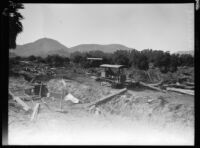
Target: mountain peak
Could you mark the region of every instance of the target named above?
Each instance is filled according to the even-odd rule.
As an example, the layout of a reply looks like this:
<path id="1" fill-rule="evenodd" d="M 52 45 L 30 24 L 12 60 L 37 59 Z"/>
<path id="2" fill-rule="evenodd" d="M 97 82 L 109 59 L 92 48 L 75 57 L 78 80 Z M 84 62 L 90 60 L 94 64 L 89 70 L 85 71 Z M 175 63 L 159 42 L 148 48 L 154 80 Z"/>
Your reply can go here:
<path id="1" fill-rule="evenodd" d="M 35 42 L 42 41 L 57 41 L 55 40 L 50 38 L 44 37 L 45 38 L 41 38 L 35 41 Z"/>
<path id="2" fill-rule="evenodd" d="M 130 48 L 120 44 L 108 44 L 104 45 L 96 44 L 82 44 L 69 48 L 68 48 L 62 44 L 55 40 L 50 38 L 45 37 L 40 39 L 39 39 L 31 43 L 29 43 L 22 45 L 18 45 L 16 49 L 14 51 L 15 54 L 19 56 L 24 56 L 26 57 L 31 55 L 45 57 L 49 55 L 56 54 L 69 57 L 71 51 L 72 52 L 78 51 L 82 52 L 86 52 L 90 51 L 99 50 L 105 52 L 110 53 L 114 52 L 118 50 L 130 50 Z"/>
<path id="3" fill-rule="evenodd" d="M 31 43 L 29 43 L 22 45 L 18 45 L 16 49 L 14 51 L 16 55 L 20 56 L 24 56 L 26 57 L 32 55 L 46 57 L 48 55 L 57 54 L 63 56 L 69 56 L 68 48 L 62 44 L 55 40 L 50 38 L 46 38 L 46 37 L 37 40 Z"/>
<path id="4" fill-rule="evenodd" d="M 131 49 L 123 45 L 119 44 L 109 44 L 105 45 L 95 44 L 81 44 L 70 48 L 70 52 L 80 51 L 83 52 L 98 50 L 105 52 L 106 52 L 110 53 L 115 51 L 118 50 L 127 50 Z"/>

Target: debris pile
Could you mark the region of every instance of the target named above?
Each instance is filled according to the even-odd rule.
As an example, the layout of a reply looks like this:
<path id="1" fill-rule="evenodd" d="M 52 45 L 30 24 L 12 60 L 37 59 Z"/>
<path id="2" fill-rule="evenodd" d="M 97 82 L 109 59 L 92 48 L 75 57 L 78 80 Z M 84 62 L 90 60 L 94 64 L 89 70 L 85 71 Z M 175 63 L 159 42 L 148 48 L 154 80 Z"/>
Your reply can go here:
<path id="1" fill-rule="evenodd" d="M 65 90 L 65 94 L 71 93 L 69 94 L 71 94 L 75 97 L 82 101 L 83 103 L 87 103 L 91 102 L 95 100 L 97 100 L 102 97 L 109 94 L 110 92 L 109 88 L 105 88 L 100 86 L 98 87 L 92 87 L 88 85 L 82 84 L 74 81 L 66 80 L 65 79 L 66 85 Z M 52 91 L 53 92 L 61 93 L 63 87 L 63 83 L 58 79 L 52 79 L 47 83 L 47 87 L 50 92 Z"/>
<path id="2" fill-rule="evenodd" d="M 194 120 L 194 106 L 186 105 L 179 103 L 170 103 L 169 98 L 161 96 L 160 97 L 144 96 L 136 96 L 131 93 L 125 88 L 119 91 L 118 89 L 114 90 L 110 87 L 106 87 L 108 83 L 97 83 L 93 80 L 87 81 L 89 79 L 82 75 L 79 78 L 79 73 L 84 74 L 84 69 L 76 69 L 73 66 L 75 73 L 69 70 L 56 68 L 52 69 L 41 65 L 39 66 L 33 64 L 33 67 L 26 65 L 26 68 L 22 69 L 20 73 L 21 77 L 9 77 L 9 94 L 11 99 L 9 99 L 9 109 L 10 115 L 18 116 L 16 118 L 10 117 L 8 118 L 15 120 L 20 117 L 21 120 L 35 121 L 41 110 L 48 114 L 46 106 L 52 111 L 58 112 L 68 113 L 70 109 L 77 112 L 83 111 L 80 109 L 89 109 L 89 112 L 96 115 L 107 113 L 120 115 L 121 116 L 125 116 L 134 120 L 146 120 L 157 123 L 159 122 L 164 125 L 168 123 L 178 122 L 184 125 L 193 126 Z M 136 87 L 143 86 L 165 93 L 169 91 L 178 91 L 178 89 L 185 89 L 181 92 L 187 93 L 186 88 L 194 92 L 194 85 L 193 81 L 185 80 L 184 82 L 174 78 L 178 76 L 167 73 L 165 78 L 161 74 L 161 79 L 157 71 L 155 72 L 151 70 L 147 72 L 143 71 L 136 71 L 132 73 L 132 78 L 137 81 L 131 81 L 135 90 Z M 93 75 L 99 72 L 96 70 L 90 70 L 91 78 L 96 79 Z M 57 78 L 49 76 L 48 72 L 52 73 L 55 69 Z M 153 84 L 143 83 L 146 82 L 157 82 Z M 188 94 L 194 95 L 190 91 Z M 59 74 L 61 75 L 59 79 Z"/>
<path id="3" fill-rule="evenodd" d="M 33 87 L 30 83 L 25 80 L 24 77 L 20 77 L 16 78 L 10 77 L 9 80 L 9 90 L 16 96 L 26 96 L 25 93 L 26 90 L 28 89 L 32 89 Z"/>
<path id="4" fill-rule="evenodd" d="M 147 71 L 140 70 L 132 68 L 128 70 L 129 76 L 129 77 L 133 79 L 136 82 L 141 82 L 140 84 L 149 88 L 152 89 L 160 91 L 164 90 L 165 91 L 174 91 L 180 93 L 184 93 L 190 95 L 194 95 L 194 68 L 188 67 L 178 67 L 178 69 L 177 71 L 172 73 L 172 72 L 163 73 L 162 74 L 158 68 L 150 69 Z"/>
<path id="5" fill-rule="evenodd" d="M 62 82 L 65 80 L 56 79 L 52 79 L 48 82 L 47 83 L 47 87 L 50 92 L 53 92 L 61 94 L 63 93 L 63 90 L 67 91 L 66 87 L 66 83 L 65 85 L 66 82 Z"/>
<path id="6" fill-rule="evenodd" d="M 166 125 L 167 123 L 171 123 L 178 122 L 184 125 L 185 126 L 193 126 L 194 122 L 194 111 L 193 106 L 190 106 L 182 104 L 173 104 L 169 103 L 165 97 L 161 96 L 157 98 L 151 98 L 150 96 L 142 97 L 133 96 L 128 93 L 124 94 L 124 95 L 116 97 L 109 102 L 105 104 L 100 105 L 101 108 L 107 112 L 111 114 L 115 114 L 123 116 L 129 117 L 134 120 L 146 120 L 151 121 L 157 123 L 161 123 L 162 125 Z"/>
<path id="7" fill-rule="evenodd" d="M 9 76 L 24 76 L 27 81 L 31 81 L 33 79 L 37 76 L 41 76 L 42 75 L 48 77 L 52 77 L 56 76 L 55 70 L 50 68 L 51 67 L 45 64 L 32 62 L 30 61 L 20 61 L 19 64 L 13 67 L 11 65 L 11 68 L 9 70 Z"/>
<path id="8" fill-rule="evenodd" d="M 127 73 L 131 79 L 135 79 L 133 80 L 138 82 L 139 81 L 140 81 L 148 83 L 156 83 L 160 81 L 161 79 L 161 73 L 157 68 L 155 69 L 150 69 L 147 71 L 137 69 L 133 68 L 129 68 L 131 69 L 127 70 Z"/>

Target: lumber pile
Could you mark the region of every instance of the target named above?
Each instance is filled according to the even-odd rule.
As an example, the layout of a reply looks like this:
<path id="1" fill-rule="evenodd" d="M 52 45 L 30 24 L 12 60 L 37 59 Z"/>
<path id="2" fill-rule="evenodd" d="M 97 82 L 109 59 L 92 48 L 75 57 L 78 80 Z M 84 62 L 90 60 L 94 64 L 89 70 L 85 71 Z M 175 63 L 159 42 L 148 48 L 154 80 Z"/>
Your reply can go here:
<path id="1" fill-rule="evenodd" d="M 139 82 L 139 84 L 145 87 L 155 90 L 160 91 L 166 93 L 168 91 L 173 91 L 179 93 L 181 93 L 194 96 L 194 83 L 186 82 L 183 84 L 179 83 L 179 82 L 171 84 L 164 84 L 163 81 L 158 82 L 160 83 L 154 84 L 147 84 L 143 82 Z M 161 88 L 157 87 L 155 86 L 161 86 Z M 161 89 L 162 88 L 164 89 Z"/>

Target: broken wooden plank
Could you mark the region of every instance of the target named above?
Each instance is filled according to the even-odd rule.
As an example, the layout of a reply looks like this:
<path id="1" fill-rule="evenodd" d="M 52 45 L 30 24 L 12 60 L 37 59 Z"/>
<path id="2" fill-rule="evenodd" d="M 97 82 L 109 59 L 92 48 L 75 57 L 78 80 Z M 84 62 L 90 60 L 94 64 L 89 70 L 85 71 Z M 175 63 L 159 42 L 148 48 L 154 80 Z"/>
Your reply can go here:
<path id="1" fill-rule="evenodd" d="M 128 90 L 126 88 L 122 89 L 114 93 L 104 97 L 99 100 L 93 102 L 86 106 L 89 107 L 93 105 L 98 105 L 107 101 L 113 97 L 122 93 L 126 92 Z"/>
<path id="2" fill-rule="evenodd" d="M 185 82 L 186 85 L 190 86 L 194 86 L 195 84 L 191 82 Z"/>
<path id="3" fill-rule="evenodd" d="M 9 90 L 9 92 L 13 99 L 22 106 L 25 111 L 28 111 L 30 108 L 25 102 L 20 99 L 20 97 L 16 96 Z"/>
<path id="4" fill-rule="evenodd" d="M 32 122 L 35 118 L 37 116 L 40 104 L 38 103 L 36 103 L 36 104 L 33 111 L 31 118 L 31 120 Z"/>
<path id="5" fill-rule="evenodd" d="M 172 91 L 185 94 L 194 96 L 194 90 L 180 89 L 177 88 L 167 87 L 166 90 L 171 91 Z"/>
<path id="6" fill-rule="evenodd" d="M 22 108 L 26 111 L 28 111 L 30 108 L 28 105 L 17 96 L 14 96 L 13 99 L 22 106 L 24 107 Z"/>
<path id="7" fill-rule="evenodd" d="M 166 84 L 162 86 L 167 87 L 171 87 L 183 89 L 194 89 L 194 86 L 187 86 L 182 84 L 176 83 L 178 84 Z"/>
<path id="8" fill-rule="evenodd" d="M 140 85 L 147 87 L 154 90 L 160 91 L 166 93 L 167 91 L 161 89 L 150 85 L 143 82 L 139 82 Z"/>
<path id="9" fill-rule="evenodd" d="M 163 82 L 163 80 L 159 81 L 158 83 L 150 84 L 148 85 L 155 87 L 156 87 L 162 84 Z"/>

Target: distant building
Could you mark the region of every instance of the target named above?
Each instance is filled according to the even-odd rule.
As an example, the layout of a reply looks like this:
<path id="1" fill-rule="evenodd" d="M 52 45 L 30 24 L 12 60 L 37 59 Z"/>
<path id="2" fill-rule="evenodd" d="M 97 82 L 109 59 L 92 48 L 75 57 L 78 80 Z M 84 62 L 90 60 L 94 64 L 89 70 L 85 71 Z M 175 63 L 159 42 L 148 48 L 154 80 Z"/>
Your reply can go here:
<path id="1" fill-rule="evenodd" d="M 20 61 L 21 63 L 30 64 L 30 61 Z"/>
<path id="2" fill-rule="evenodd" d="M 95 60 L 102 61 L 104 59 L 102 58 L 87 58 L 87 60 Z"/>
<path id="3" fill-rule="evenodd" d="M 87 58 L 88 62 L 89 60 L 90 66 L 91 67 L 99 67 L 100 63 L 101 65 L 103 61 L 103 58 Z"/>

